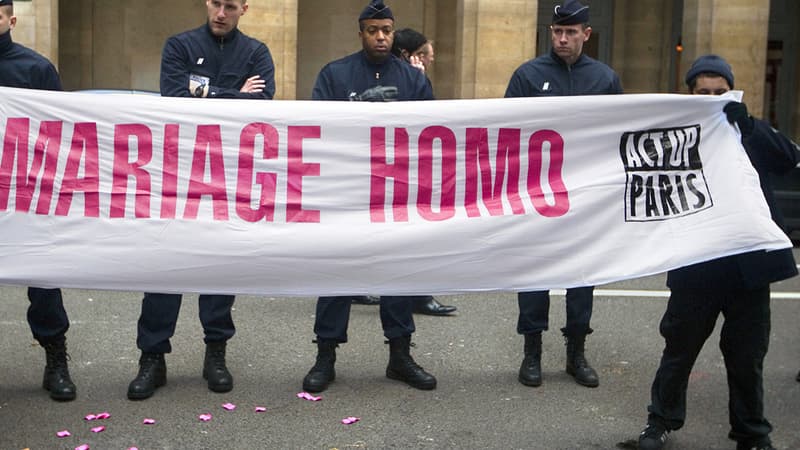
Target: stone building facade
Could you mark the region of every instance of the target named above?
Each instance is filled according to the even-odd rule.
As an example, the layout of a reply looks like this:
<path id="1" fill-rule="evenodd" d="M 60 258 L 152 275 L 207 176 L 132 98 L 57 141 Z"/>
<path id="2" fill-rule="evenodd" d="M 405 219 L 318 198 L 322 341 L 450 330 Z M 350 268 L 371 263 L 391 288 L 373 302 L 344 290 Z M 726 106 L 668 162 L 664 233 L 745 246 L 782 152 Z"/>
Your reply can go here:
<path id="1" fill-rule="evenodd" d="M 584 0 L 590 7 L 594 32 L 586 51 L 611 65 L 620 74 L 626 93 L 685 92 L 682 77 L 692 60 L 701 53 L 718 53 L 730 61 L 736 75 L 736 88 L 745 91 L 745 100 L 755 115 L 767 118 L 795 139 L 800 138 L 800 29 L 800 2 L 793 0 Z M 205 19 L 204 0 L 15 0 L 15 7 L 19 22 L 13 38 L 48 56 L 59 67 L 66 90 L 106 88 L 157 90 L 161 47 L 168 36 L 201 24 Z M 436 61 L 430 75 L 438 99 L 502 97 L 513 69 L 548 48 L 547 27 L 555 0 L 387 0 L 397 19 L 397 26 L 417 28 L 435 42 Z M 268 43 L 275 61 L 278 99 L 308 99 L 318 70 L 327 62 L 359 49 L 357 17 L 367 0 L 249 0 L 250 9 L 239 24 L 243 31 Z"/>

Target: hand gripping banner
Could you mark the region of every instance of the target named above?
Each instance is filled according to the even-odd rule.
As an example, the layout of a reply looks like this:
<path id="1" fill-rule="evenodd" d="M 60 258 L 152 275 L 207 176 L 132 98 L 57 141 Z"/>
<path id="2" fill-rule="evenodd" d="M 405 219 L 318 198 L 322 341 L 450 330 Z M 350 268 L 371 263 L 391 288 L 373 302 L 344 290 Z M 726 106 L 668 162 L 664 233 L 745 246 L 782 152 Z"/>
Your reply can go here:
<path id="1" fill-rule="evenodd" d="M 480 291 L 516 291 L 594 285 L 647 275 L 730 254 L 790 247 L 790 241 L 770 219 L 757 176 L 721 108 L 737 96 L 634 95 L 384 103 L 214 100 L 32 91 L 0 87 L 0 284 L 169 292 L 244 293 L 295 296 L 365 294 L 429 294 Z"/>

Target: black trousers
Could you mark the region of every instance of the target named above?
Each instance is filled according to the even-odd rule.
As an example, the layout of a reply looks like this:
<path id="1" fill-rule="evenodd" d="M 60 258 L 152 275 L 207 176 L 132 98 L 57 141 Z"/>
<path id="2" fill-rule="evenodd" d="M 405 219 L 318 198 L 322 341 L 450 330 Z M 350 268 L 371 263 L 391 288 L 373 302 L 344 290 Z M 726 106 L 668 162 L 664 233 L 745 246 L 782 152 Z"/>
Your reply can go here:
<path id="1" fill-rule="evenodd" d="M 28 287 L 27 293 L 30 303 L 27 313 L 27 319 L 34 338 L 42 345 L 55 341 L 62 340 L 69 327 L 69 322 L 67 314 L 64 308 L 61 290 L 57 288 L 51 289 Z"/>
<path id="2" fill-rule="evenodd" d="M 345 296 L 337 297 L 319 297 L 317 302 L 314 332 L 318 339 L 336 341 L 344 344 L 348 339 L 347 332 L 352 301 L 352 297 Z M 415 330 L 413 318 L 413 302 L 415 297 L 401 296 L 382 296 L 379 307 L 380 313 L 380 318 L 385 337 L 389 339 L 412 335 Z"/>
<path id="3" fill-rule="evenodd" d="M 138 323 L 137 347 L 143 352 L 154 353 L 167 353 L 171 352 L 170 338 L 174 335 L 182 299 L 182 294 L 145 293 L 142 304 L 142 308 Z M 234 335 L 235 329 L 231 314 L 231 310 L 235 297 L 231 295 L 199 295 L 199 317 L 205 333 L 204 342 L 225 342 Z"/>
<path id="4" fill-rule="evenodd" d="M 536 291 L 532 292 L 522 292 L 518 293 L 519 314 L 517 328 L 518 334 L 528 334 L 539 333 L 549 329 L 549 310 L 550 300 L 549 291 Z M 575 334 L 588 334 L 592 332 L 590 326 L 593 304 L 593 286 L 566 289 L 566 326 L 560 330 L 564 335 Z"/>
<path id="5" fill-rule="evenodd" d="M 763 361 L 768 349 L 770 330 L 770 290 L 769 286 L 754 290 L 672 290 L 666 311 L 660 323 L 660 332 L 666 343 L 658 370 L 651 389 L 651 404 L 648 409 L 650 423 L 659 423 L 669 430 L 677 430 L 683 426 L 686 416 L 686 397 L 690 373 L 698 355 L 713 329 L 720 312 L 724 317 L 719 346 L 725 362 L 729 392 L 729 420 L 731 427 L 729 438 L 745 444 L 752 445 L 769 443 L 768 436 L 772 429 L 763 412 Z"/>

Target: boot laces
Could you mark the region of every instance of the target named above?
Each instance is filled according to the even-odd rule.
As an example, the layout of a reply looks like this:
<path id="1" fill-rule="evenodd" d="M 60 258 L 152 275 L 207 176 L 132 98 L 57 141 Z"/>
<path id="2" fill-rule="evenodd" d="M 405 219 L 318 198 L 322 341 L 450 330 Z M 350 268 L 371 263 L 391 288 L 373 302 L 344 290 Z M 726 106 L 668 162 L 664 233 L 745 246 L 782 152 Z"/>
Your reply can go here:
<path id="1" fill-rule="evenodd" d="M 226 366 L 225 353 L 220 351 L 214 351 L 209 353 L 208 364 L 212 367 L 216 369 L 225 368 Z"/>
<path id="2" fill-rule="evenodd" d="M 589 366 L 588 362 L 585 357 L 583 353 L 578 353 L 573 356 L 573 363 L 576 368 L 585 368 Z"/>
<path id="3" fill-rule="evenodd" d="M 71 360 L 70 355 L 66 351 L 66 347 L 55 345 L 45 345 L 47 365 L 54 370 L 60 370 L 67 369 L 67 362 Z"/>
<path id="4" fill-rule="evenodd" d="M 151 355 L 147 354 L 142 356 L 140 363 L 139 377 L 148 379 L 155 375 L 155 368 L 160 364 L 160 359 L 158 355 L 154 354 Z"/>

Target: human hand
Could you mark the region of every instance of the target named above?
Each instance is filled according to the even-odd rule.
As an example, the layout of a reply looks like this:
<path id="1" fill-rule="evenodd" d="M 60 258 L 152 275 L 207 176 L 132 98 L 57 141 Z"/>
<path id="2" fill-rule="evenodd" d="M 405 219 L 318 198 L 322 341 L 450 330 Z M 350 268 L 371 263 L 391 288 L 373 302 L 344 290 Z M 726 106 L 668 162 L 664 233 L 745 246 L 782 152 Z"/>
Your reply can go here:
<path id="1" fill-rule="evenodd" d="M 420 70 L 424 73 L 425 73 L 425 67 L 421 60 L 418 56 L 413 55 L 409 57 L 409 63 L 414 67 Z"/>
<path id="2" fill-rule="evenodd" d="M 746 105 L 740 102 L 731 101 L 724 106 L 723 111 L 725 112 L 728 122 L 732 124 L 737 124 L 741 132 L 743 137 L 748 137 L 752 132 L 754 128 L 754 119 L 749 114 Z"/>
<path id="3" fill-rule="evenodd" d="M 245 93 L 259 93 L 264 91 L 265 85 L 265 80 L 261 79 L 260 75 L 255 75 L 248 78 L 240 90 L 240 92 Z"/>

